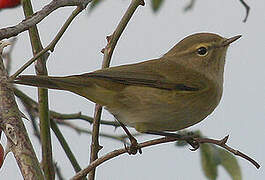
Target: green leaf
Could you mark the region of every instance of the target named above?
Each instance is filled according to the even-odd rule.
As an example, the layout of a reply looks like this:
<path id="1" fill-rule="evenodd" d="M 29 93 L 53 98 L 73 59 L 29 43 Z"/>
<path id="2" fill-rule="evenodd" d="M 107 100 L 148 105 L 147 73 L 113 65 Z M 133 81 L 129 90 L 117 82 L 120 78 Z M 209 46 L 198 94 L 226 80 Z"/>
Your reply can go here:
<path id="1" fill-rule="evenodd" d="M 234 180 L 240 180 L 242 179 L 240 166 L 239 165 L 235 156 L 229 152 L 220 148 L 218 148 L 219 155 L 220 161 L 220 163 L 228 173 L 231 177 Z"/>
<path id="2" fill-rule="evenodd" d="M 164 1 L 165 0 L 153 0 L 151 1 L 152 5 L 152 8 L 154 12 L 157 12 L 161 6 Z"/>
<path id="3" fill-rule="evenodd" d="M 93 0 L 90 4 L 89 10 L 91 11 L 100 4 L 103 0 Z"/>
<path id="4" fill-rule="evenodd" d="M 219 161 L 216 157 L 216 150 L 212 145 L 208 144 L 201 144 L 200 146 L 201 162 L 203 170 L 204 173 L 207 178 L 211 180 L 215 180 L 217 177 L 217 166 Z"/>
<path id="5" fill-rule="evenodd" d="M 201 162 L 203 170 L 204 173 L 207 178 L 211 180 L 215 180 L 217 177 L 217 164 L 218 164 L 215 157 L 215 153 L 214 150 L 215 150 L 212 145 L 206 144 L 201 144 L 200 149 L 201 158 Z"/>

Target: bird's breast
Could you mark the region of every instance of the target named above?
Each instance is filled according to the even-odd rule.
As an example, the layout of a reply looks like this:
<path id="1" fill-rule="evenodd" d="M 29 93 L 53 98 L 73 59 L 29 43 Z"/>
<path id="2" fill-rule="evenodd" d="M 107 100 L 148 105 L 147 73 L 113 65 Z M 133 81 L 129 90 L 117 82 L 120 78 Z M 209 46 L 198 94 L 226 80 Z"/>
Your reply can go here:
<path id="1" fill-rule="evenodd" d="M 150 130 L 163 131 L 176 131 L 188 127 L 197 123 L 204 119 L 206 117 L 215 109 L 219 102 L 221 97 L 221 91 L 217 88 L 209 88 L 205 90 L 192 92 L 184 91 L 164 90 L 155 88 L 131 86 L 125 89 L 117 95 L 116 99 L 115 106 L 107 106 L 107 109 L 121 122 L 132 127 L 141 132 Z"/>

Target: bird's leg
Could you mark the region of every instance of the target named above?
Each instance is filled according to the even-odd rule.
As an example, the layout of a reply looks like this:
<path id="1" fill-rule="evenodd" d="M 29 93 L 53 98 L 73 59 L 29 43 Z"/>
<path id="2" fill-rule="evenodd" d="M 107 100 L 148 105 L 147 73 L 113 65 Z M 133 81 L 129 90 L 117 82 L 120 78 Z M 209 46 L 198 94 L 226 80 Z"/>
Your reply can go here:
<path id="1" fill-rule="evenodd" d="M 131 143 L 130 147 L 125 146 L 127 147 L 126 148 L 129 154 L 133 154 L 133 155 L 137 154 L 137 153 L 139 149 L 139 153 L 142 154 L 142 151 L 138 144 L 137 140 L 135 140 L 137 139 L 133 137 L 125 125 L 119 121 L 118 121 L 123 129 L 127 135 Z"/>
<path id="2" fill-rule="evenodd" d="M 144 132 L 147 134 L 158 135 L 168 137 L 172 137 L 178 139 L 176 140 L 181 140 L 185 141 L 193 147 L 193 149 L 189 149 L 193 151 L 194 151 L 198 149 L 200 145 L 199 144 L 194 138 L 194 135 L 191 134 L 183 135 L 175 133 L 171 133 L 162 131 L 148 131 Z"/>

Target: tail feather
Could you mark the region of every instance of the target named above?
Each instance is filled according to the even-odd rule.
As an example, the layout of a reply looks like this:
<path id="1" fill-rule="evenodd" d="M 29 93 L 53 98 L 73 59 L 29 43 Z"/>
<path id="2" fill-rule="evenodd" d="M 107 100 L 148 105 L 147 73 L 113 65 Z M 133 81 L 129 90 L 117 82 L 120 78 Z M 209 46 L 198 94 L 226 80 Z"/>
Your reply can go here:
<path id="1" fill-rule="evenodd" d="M 77 80 L 78 79 L 73 76 L 65 77 L 58 77 L 42 76 L 26 75 L 22 75 L 18 77 L 13 81 L 13 82 L 17 84 L 20 84 L 33 86 L 47 88 L 52 89 L 67 90 L 72 91 L 73 88 L 76 88 L 82 86 Z"/>
<path id="2" fill-rule="evenodd" d="M 21 75 L 14 80 L 13 83 L 33 86 L 47 88 L 52 89 L 65 90 L 70 91 L 74 93 L 84 97 L 92 101 L 102 105 L 105 106 L 112 103 L 113 104 L 115 98 L 116 92 L 97 85 L 96 84 L 95 79 L 91 78 L 86 77 L 88 76 L 77 75 L 62 77 L 41 76 L 37 75 L 38 76 L 30 75 Z"/>

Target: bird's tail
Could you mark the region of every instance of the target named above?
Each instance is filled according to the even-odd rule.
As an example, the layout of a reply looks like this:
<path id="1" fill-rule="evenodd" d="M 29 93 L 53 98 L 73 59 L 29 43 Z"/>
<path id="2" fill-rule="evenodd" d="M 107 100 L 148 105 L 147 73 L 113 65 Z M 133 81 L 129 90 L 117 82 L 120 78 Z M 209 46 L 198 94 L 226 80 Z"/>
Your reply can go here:
<path id="1" fill-rule="evenodd" d="M 36 76 L 32 75 L 21 75 L 14 80 L 13 83 L 33 86 L 47 88 L 52 89 L 65 90 L 70 91 L 86 98 L 101 105 L 106 106 L 109 104 L 113 103 L 115 96 L 118 93 L 115 91 L 113 91 L 100 86 L 96 85 L 96 80 L 86 75 L 87 76 L 81 75 L 77 75 L 62 77 L 41 76 L 39 75 Z"/>
<path id="2" fill-rule="evenodd" d="M 89 86 L 89 82 L 83 83 L 82 85 L 76 76 L 60 77 L 43 76 L 37 75 L 39 76 L 29 75 L 21 75 L 14 80 L 13 83 L 27 85 L 33 86 L 46 88 L 53 89 L 66 90 L 75 92 L 74 91 L 77 89 L 83 86 Z"/>

